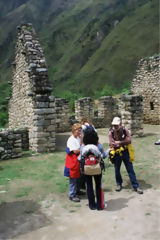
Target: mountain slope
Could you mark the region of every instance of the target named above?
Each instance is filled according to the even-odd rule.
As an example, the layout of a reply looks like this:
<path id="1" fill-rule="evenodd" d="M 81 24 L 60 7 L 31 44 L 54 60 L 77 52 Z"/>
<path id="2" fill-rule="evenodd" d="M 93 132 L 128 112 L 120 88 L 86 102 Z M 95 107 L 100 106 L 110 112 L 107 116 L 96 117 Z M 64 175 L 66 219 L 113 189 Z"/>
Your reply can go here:
<path id="1" fill-rule="evenodd" d="M 106 94 L 111 88 L 113 92 L 117 92 L 126 87 L 128 87 L 137 66 L 137 62 L 143 57 L 153 55 L 158 52 L 158 14 L 156 1 L 150 2 L 133 10 L 126 16 L 124 16 L 123 12 L 119 15 L 109 11 L 106 17 L 101 12 L 101 17 L 99 21 L 98 9 L 96 5 L 96 10 L 97 16 L 89 22 L 85 18 L 85 26 L 83 30 L 81 28 L 73 39 L 71 43 L 60 58 L 49 68 L 53 71 L 51 75 L 58 94 L 66 89 L 79 93 L 84 96 L 85 95 L 93 96 L 97 95 L 102 91 L 105 86 L 106 90 Z M 65 29 L 63 25 L 63 30 L 59 32 L 65 34 Z M 117 9 L 121 9 L 119 5 Z M 53 49 L 53 55 L 55 53 Z"/>
<path id="2" fill-rule="evenodd" d="M 15 45 L 17 32 L 16 27 L 22 22 L 32 22 L 33 25 L 38 35 L 47 60 L 49 71 L 49 76 L 53 86 L 53 94 L 59 97 L 66 97 L 73 100 L 78 97 L 83 96 L 99 97 L 99 96 L 119 93 L 125 89 L 129 89 L 130 83 L 133 77 L 138 62 L 141 58 L 153 55 L 159 52 L 159 48 L 158 29 L 159 25 L 158 18 L 158 0 L 67 0 L 0 0 L 0 92 L 0 112 L 7 110 L 5 98 L 9 93 L 7 82 L 11 77 L 11 64 L 14 58 Z"/>

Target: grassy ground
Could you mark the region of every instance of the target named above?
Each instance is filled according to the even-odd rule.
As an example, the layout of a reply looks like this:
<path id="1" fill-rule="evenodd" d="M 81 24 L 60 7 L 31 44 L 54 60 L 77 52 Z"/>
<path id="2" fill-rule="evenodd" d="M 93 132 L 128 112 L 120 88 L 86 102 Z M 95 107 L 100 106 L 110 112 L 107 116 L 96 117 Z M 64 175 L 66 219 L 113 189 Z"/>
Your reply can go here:
<path id="1" fill-rule="evenodd" d="M 65 157 L 65 152 L 56 152 L 52 154 L 33 155 L 29 152 L 22 158 L 13 160 L 1 161 L 0 164 L 0 203 L 21 200 L 27 200 L 31 199 L 37 202 L 45 199 L 47 195 L 58 195 L 62 198 L 66 198 L 68 190 L 68 178 L 63 177 L 63 172 Z M 141 138 L 133 138 L 133 145 L 135 149 L 136 159 L 134 163 L 134 167 L 139 183 L 143 189 L 151 188 L 156 189 L 158 186 L 160 181 L 159 162 L 159 154 L 160 146 L 154 145 L 154 142 L 159 139 L 158 130 L 159 126 L 145 126 L 145 135 Z M 106 158 L 106 170 L 103 174 L 103 186 L 105 192 L 110 192 L 115 189 L 114 169 L 112 164 Z M 129 192 L 131 187 L 127 173 L 123 165 L 122 166 L 122 174 L 124 181 L 124 188 Z M 103 129 L 100 129 L 98 133 L 107 138 L 107 131 Z M 104 142 L 104 149 L 108 148 L 108 144 Z"/>

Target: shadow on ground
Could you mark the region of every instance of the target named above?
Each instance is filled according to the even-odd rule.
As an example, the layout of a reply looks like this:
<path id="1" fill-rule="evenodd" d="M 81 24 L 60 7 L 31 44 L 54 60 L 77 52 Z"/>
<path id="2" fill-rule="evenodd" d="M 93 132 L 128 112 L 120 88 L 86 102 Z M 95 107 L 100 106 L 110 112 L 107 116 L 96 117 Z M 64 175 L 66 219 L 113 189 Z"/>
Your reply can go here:
<path id="1" fill-rule="evenodd" d="M 141 189 L 142 188 L 144 190 L 152 188 L 152 185 L 148 183 L 147 183 L 143 180 L 141 180 L 137 179 L 138 182 Z M 126 185 L 123 186 L 123 189 L 132 189 L 131 183 L 128 181 Z"/>
<path id="2" fill-rule="evenodd" d="M 35 230 L 48 225 L 52 223 L 46 218 L 46 217 L 40 210 L 40 205 L 30 200 L 29 201 L 25 201 L 9 202 L 0 204 L 0 238 L 1 240 L 5 240 L 10 239 L 18 235 L 27 233 L 28 232 Z"/>
<path id="3" fill-rule="evenodd" d="M 158 134 L 156 133 L 144 133 L 143 136 L 140 137 L 143 138 L 150 136 L 156 136 Z"/>
<path id="4" fill-rule="evenodd" d="M 128 198 L 123 198 L 111 199 L 107 201 L 107 206 L 106 211 L 117 211 L 123 208 L 129 207 L 128 206 L 128 204 L 127 204 L 129 200 L 133 198 L 134 197 L 130 197 Z"/>

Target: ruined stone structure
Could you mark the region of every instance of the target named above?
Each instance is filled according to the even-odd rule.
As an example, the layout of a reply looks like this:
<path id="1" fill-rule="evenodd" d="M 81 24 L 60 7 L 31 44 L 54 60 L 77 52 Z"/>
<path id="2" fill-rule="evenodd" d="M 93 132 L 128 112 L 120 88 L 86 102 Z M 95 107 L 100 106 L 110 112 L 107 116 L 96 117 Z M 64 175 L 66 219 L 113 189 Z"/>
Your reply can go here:
<path id="1" fill-rule="evenodd" d="M 12 95 L 9 104 L 9 127 L 14 128 L 27 127 L 29 132 L 29 145 L 31 150 L 38 152 L 50 152 L 54 151 L 55 147 L 55 100 L 51 93 L 52 89 L 48 77 L 48 73 L 45 60 L 42 49 L 40 45 L 39 41 L 31 24 L 22 24 L 18 29 L 18 38 L 16 48 L 15 60 L 14 64 L 12 84 Z"/>
<path id="2" fill-rule="evenodd" d="M 89 97 L 86 97 L 79 99 L 76 101 L 75 102 L 75 119 L 78 121 L 82 121 L 80 120 L 84 117 L 88 119 L 88 120 L 92 120 L 94 117 L 94 107 L 93 109 L 94 105 L 93 100 Z"/>
<path id="3" fill-rule="evenodd" d="M 94 109 L 94 102 L 91 98 L 87 97 L 82 98 L 77 100 L 75 103 L 75 116 L 76 120 L 81 121 L 82 117 L 86 117 L 88 120 L 92 121 L 94 125 L 96 128 L 109 127 L 113 118 L 117 113 L 117 110 L 116 99 L 110 96 L 105 96 L 98 99 L 98 104 L 97 115 L 95 114 Z"/>
<path id="4" fill-rule="evenodd" d="M 52 89 L 48 77 L 48 73 L 46 64 L 42 49 L 40 45 L 39 41 L 31 24 L 22 24 L 18 29 L 18 38 L 16 48 L 15 60 L 13 64 L 13 76 L 11 84 L 12 86 L 12 95 L 9 104 L 9 125 L 10 129 L 1 131 L 0 134 L 0 159 L 6 159 L 20 156 L 23 149 L 31 149 L 37 152 L 51 152 L 55 150 L 55 133 L 70 131 L 73 122 L 80 121 L 84 117 L 92 121 L 96 128 L 110 127 L 112 120 L 114 116 L 121 115 L 123 124 L 130 129 L 131 134 L 135 136 L 143 136 L 143 106 L 144 106 L 144 119 L 146 123 L 160 124 L 160 103 L 159 105 L 160 96 L 159 89 L 160 87 L 158 67 L 159 57 L 151 58 L 141 61 L 139 65 L 140 67 L 134 80 L 133 79 L 132 90 L 136 95 L 123 95 L 120 97 L 119 110 L 116 98 L 108 96 L 102 97 L 98 100 L 97 109 L 97 114 L 95 114 L 95 108 L 94 101 L 89 97 L 82 98 L 75 101 L 75 119 L 70 119 L 69 104 L 68 100 L 59 98 L 55 99 L 51 94 Z M 144 100 L 144 105 L 142 103 L 142 97 L 137 95 L 142 95 Z"/>
<path id="5" fill-rule="evenodd" d="M 27 129 L 3 129 L 5 130 L 0 130 L 0 159 L 5 160 L 7 159 L 21 157 L 22 155 L 22 150 L 28 148 L 28 134 Z"/>
<path id="6" fill-rule="evenodd" d="M 111 96 L 105 96 L 101 97 L 98 101 L 98 118 L 103 119 L 103 121 L 102 126 L 107 127 L 109 127 L 111 124 L 113 117 L 117 115 L 118 111 L 117 105 L 116 98 L 115 98 Z"/>
<path id="7" fill-rule="evenodd" d="M 140 137 L 143 136 L 143 99 L 141 96 L 131 95 L 126 95 L 124 94 L 120 96 L 119 111 L 122 121 L 122 125 L 126 126 L 129 130 L 132 136 Z"/>
<path id="8" fill-rule="evenodd" d="M 56 133 L 60 132 L 64 132 L 72 130 L 71 129 L 70 116 L 69 101 L 67 99 L 61 98 L 56 98 L 55 101 L 56 118 Z"/>
<path id="9" fill-rule="evenodd" d="M 159 70 L 160 64 L 160 56 L 154 56 L 156 57 L 151 57 L 146 59 L 142 59 L 139 63 L 139 67 L 136 74 L 135 78 L 133 80 L 131 89 L 134 94 L 143 96 L 144 119 L 144 123 L 155 124 L 160 124 L 160 74 Z"/>

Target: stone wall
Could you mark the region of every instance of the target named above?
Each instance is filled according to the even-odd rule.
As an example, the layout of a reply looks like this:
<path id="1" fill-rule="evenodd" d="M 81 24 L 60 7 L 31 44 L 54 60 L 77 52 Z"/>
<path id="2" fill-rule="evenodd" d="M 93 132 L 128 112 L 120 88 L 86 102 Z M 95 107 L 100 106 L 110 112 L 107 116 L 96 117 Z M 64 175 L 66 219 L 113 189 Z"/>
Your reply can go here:
<path id="1" fill-rule="evenodd" d="M 79 99 L 76 101 L 75 102 L 75 119 L 80 122 L 83 117 L 87 118 L 88 120 L 92 120 L 94 117 L 94 105 L 93 100 L 89 97 L 86 97 Z"/>
<path id="2" fill-rule="evenodd" d="M 129 130 L 132 136 L 134 136 L 139 137 L 143 135 L 143 100 L 141 96 L 130 95 L 126 95 L 124 94 L 120 96 L 119 110 L 121 117 L 122 121 L 122 125 L 126 126 Z"/>
<path id="3" fill-rule="evenodd" d="M 94 126 L 97 128 L 109 127 L 113 118 L 117 113 L 118 111 L 116 102 L 116 98 L 109 96 L 105 96 L 98 99 L 97 110 L 97 114 L 95 114 L 94 108 L 95 106 L 94 102 L 91 98 L 87 97 L 79 99 L 75 102 L 75 117 L 77 121 L 81 121 L 82 118 L 85 117 L 89 120 L 93 122 Z"/>
<path id="4" fill-rule="evenodd" d="M 69 106 L 69 101 L 66 99 L 60 98 L 56 98 L 55 101 L 56 120 L 56 133 L 61 132 L 71 131 L 70 113 Z"/>
<path id="5" fill-rule="evenodd" d="M 160 124 L 160 75 L 159 70 L 160 64 L 159 66 L 160 60 L 160 56 L 154 56 L 156 57 L 151 57 L 147 59 L 142 59 L 139 63 L 138 69 L 135 77 L 132 82 L 132 86 L 131 89 L 134 94 L 143 96 L 144 119 L 144 123 L 155 124 Z"/>
<path id="6" fill-rule="evenodd" d="M 50 152 L 54 151 L 55 147 L 55 100 L 51 93 L 52 89 L 48 77 L 48 72 L 45 59 L 39 41 L 31 24 L 23 24 L 18 27 L 18 36 L 16 48 L 15 58 L 13 71 L 12 86 L 12 95 L 9 104 L 9 127 L 14 128 L 27 127 L 29 131 L 29 145 L 31 150 L 38 152 Z"/>
<path id="7" fill-rule="evenodd" d="M 105 97 L 101 97 L 98 101 L 98 119 L 103 119 L 102 123 L 102 127 L 109 127 L 111 124 L 113 117 L 117 115 L 118 111 L 116 98 L 115 98 L 111 96 L 103 96 Z"/>
<path id="8" fill-rule="evenodd" d="M 22 156 L 22 150 L 28 148 L 28 131 L 25 129 L 2 129 L 4 130 L 0 130 L 0 159 L 3 160 L 20 157 Z"/>
<path id="9" fill-rule="evenodd" d="M 73 122 L 80 121 L 84 117 L 92 121 L 96 128 L 109 127 L 114 116 L 118 115 L 118 109 L 116 99 L 108 96 L 102 97 L 98 100 L 97 115 L 95 114 L 94 107 L 94 101 L 89 97 L 82 98 L 75 101 L 75 119 L 70 119 L 69 106 L 69 102 L 65 99 L 56 99 L 51 94 L 52 88 L 48 76 L 47 66 L 43 52 L 36 34 L 31 24 L 23 24 L 18 27 L 18 37 L 16 46 L 15 59 L 13 66 L 13 77 L 11 82 L 12 94 L 9 104 L 9 128 L 28 128 L 28 135 L 25 131 L 24 136 L 25 140 L 21 139 L 22 149 L 28 149 L 27 139 L 29 138 L 29 148 L 37 152 L 51 152 L 55 150 L 55 132 L 61 132 L 70 131 Z M 136 76 L 133 80 L 132 91 L 136 94 L 131 96 L 125 96 L 121 97 L 119 107 L 123 123 L 128 126 L 131 131 L 132 135 L 142 135 L 142 99 L 136 95 L 142 95 L 144 100 L 144 121 L 147 123 L 160 124 L 160 91 L 159 93 L 160 84 L 158 68 L 159 60 L 159 56 L 140 61 Z M 2 148 L 0 152 L 4 152 Z"/>

